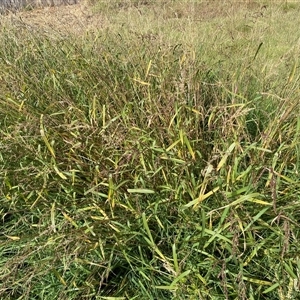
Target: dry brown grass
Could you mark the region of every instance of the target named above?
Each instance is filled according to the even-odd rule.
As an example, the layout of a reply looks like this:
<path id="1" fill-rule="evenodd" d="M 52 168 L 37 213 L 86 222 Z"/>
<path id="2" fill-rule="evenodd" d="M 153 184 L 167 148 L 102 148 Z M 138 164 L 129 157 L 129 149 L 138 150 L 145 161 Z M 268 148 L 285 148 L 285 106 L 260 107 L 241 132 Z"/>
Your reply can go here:
<path id="1" fill-rule="evenodd" d="M 261 2 L 248 0 L 246 1 L 219 1 L 218 5 L 213 1 L 200 1 L 198 4 L 193 1 L 188 1 L 183 4 L 181 1 L 175 3 L 168 1 L 156 2 L 159 4 L 150 4 L 150 2 L 134 2 L 134 5 L 129 1 L 117 1 L 111 2 L 110 6 L 115 6 L 116 12 L 118 14 L 126 13 L 129 10 L 136 10 L 141 14 L 145 14 L 145 8 L 149 8 L 159 12 L 164 19 L 179 19 L 186 18 L 201 22 L 211 21 L 213 19 L 231 17 L 240 14 L 242 10 L 246 17 L 250 15 L 258 17 L 263 15 L 269 7 Z M 4 18 L 16 23 L 22 23 L 27 26 L 40 27 L 47 29 L 52 29 L 60 31 L 65 31 L 75 33 L 82 33 L 91 30 L 96 30 L 108 26 L 105 13 L 103 10 L 103 5 L 99 5 L 98 9 L 93 9 L 85 0 L 81 2 L 73 5 L 61 6 L 56 6 L 37 8 L 27 11 L 26 10 L 10 13 Z M 161 6 L 165 7 L 161 11 Z"/>
<path id="2" fill-rule="evenodd" d="M 83 2 L 77 4 L 65 6 L 56 6 L 50 7 L 38 8 L 28 11 L 20 11 L 15 13 L 11 13 L 6 16 L 6 22 L 8 19 L 9 22 L 16 23 L 35 28 L 52 29 L 56 31 L 63 32 L 65 31 L 69 33 L 83 33 L 91 29 L 101 28 L 103 25 L 103 21 L 97 13 L 91 11 L 90 7 L 86 5 L 87 4 Z"/>

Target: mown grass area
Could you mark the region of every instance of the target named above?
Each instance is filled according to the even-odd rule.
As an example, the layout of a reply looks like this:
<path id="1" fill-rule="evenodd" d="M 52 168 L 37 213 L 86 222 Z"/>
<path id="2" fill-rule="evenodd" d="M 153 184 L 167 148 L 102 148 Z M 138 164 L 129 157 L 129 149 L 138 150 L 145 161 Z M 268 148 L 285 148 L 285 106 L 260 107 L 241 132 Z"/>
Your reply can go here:
<path id="1" fill-rule="evenodd" d="M 299 229 L 300 221 L 300 139 L 299 38 L 298 34 L 300 4 L 268 1 L 239 3 L 223 1 L 127 1 L 95 2 L 89 9 L 103 21 L 102 26 L 86 32 L 55 29 L 55 21 L 50 27 L 29 25 L 11 18 L 2 18 L 0 41 L 0 195 L 1 228 L 0 249 L 0 299 L 297 299 L 300 287 Z"/>

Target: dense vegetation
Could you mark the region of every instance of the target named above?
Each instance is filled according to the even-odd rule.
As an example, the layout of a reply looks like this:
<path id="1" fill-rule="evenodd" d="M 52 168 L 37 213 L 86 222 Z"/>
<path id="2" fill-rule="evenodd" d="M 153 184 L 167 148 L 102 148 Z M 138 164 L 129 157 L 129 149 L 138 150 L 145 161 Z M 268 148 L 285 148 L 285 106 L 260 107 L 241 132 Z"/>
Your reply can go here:
<path id="1" fill-rule="evenodd" d="M 299 228 L 300 222 L 300 137 L 299 38 L 295 30 L 299 27 L 299 4 L 277 3 L 262 3 L 234 4 L 217 1 L 206 2 L 184 1 L 128 1 L 95 2 L 91 8 L 94 15 L 103 20 L 102 26 L 88 31 L 56 30 L 54 22 L 49 28 L 28 25 L 3 17 L 0 35 L 0 208 L 1 216 L 0 259 L 0 299 L 296 299 L 300 288 Z"/>

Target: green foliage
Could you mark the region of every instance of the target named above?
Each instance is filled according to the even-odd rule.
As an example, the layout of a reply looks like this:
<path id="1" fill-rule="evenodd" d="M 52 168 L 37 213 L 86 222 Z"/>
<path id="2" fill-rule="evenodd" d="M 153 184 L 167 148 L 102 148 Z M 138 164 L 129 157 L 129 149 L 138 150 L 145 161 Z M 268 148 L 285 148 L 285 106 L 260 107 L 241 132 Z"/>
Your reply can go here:
<path id="1" fill-rule="evenodd" d="M 204 9 L 185 1 L 165 2 L 157 7 L 150 1 L 128 1 L 126 9 L 109 4 L 103 14 L 111 21 L 109 29 L 100 29 L 83 35 L 31 28 L 4 23 L 0 35 L 0 207 L 2 228 L 0 243 L 0 299 L 295 299 L 299 291 L 299 208 L 300 132 L 297 48 L 291 42 L 289 52 L 284 52 L 286 40 L 280 46 L 272 34 L 275 26 L 272 13 L 250 30 L 237 30 L 237 36 L 232 40 L 233 29 L 245 25 L 244 8 L 240 12 L 241 19 L 219 15 L 205 21 L 207 33 L 197 34 L 204 28 L 195 17 L 189 18 L 187 12 Z M 263 22 L 273 24 L 261 37 Z M 166 10 L 169 6 L 181 12 L 181 17 Z M 222 20 L 224 29 L 214 23 L 216 19 Z M 279 52 L 269 52 L 275 42 Z M 155 15 L 160 8 L 163 14 Z"/>

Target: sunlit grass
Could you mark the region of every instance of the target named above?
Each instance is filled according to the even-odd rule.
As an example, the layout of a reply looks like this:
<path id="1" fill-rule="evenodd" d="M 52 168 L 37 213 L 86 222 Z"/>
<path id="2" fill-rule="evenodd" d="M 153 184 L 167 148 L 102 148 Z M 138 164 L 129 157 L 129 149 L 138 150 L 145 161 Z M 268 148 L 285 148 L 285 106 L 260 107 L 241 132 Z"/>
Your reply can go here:
<path id="1" fill-rule="evenodd" d="M 64 33 L 53 24 L 38 27 L 16 20 L 17 16 L 3 19 L 0 37 L 0 190 L 2 233 L 0 243 L 0 294 L 2 299 L 289 299 L 295 299 L 299 291 L 299 188 L 300 144 L 298 41 L 294 30 L 299 22 L 297 4 L 263 2 L 235 7 L 227 3 L 176 1 L 113 1 L 96 3 L 91 9 L 98 17 L 104 19 L 103 26 L 86 32 L 79 32 L 67 27 Z"/>

